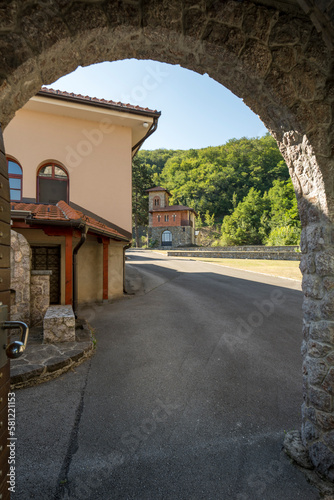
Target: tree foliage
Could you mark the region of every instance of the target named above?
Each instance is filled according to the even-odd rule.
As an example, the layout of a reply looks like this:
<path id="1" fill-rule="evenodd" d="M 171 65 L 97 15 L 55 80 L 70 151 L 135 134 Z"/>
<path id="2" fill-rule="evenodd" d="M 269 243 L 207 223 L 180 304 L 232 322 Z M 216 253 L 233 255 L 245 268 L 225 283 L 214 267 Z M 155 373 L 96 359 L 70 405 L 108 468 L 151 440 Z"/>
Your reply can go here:
<path id="1" fill-rule="evenodd" d="M 274 245 L 283 245 L 298 244 L 300 236 L 300 223 L 298 214 L 297 203 L 291 180 L 285 181 L 275 180 L 272 188 L 263 194 L 253 188 L 251 188 L 248 194 L 237 206 L 231 215 L 225 217 L 222 226 L 222 244 L 229 245 L 261 244 Z"/>
<path id="2" fill-rule="evenodd" d="M 263 137 L 250 139 L 246 138 L 232 139 L 222 146 L 185 150 L 174 150 L 160 149 L 152 151 L 140 151 L 136 157 L 134 168 L 134 214 L 140 224 L 147 223 L 147 188 L 160 184 L 172 193 L 171 203 L 191 206 L 200 216 L 197 221 L 197 226 L 217 224 L 223 222 L 222 237 L 226 244 L 258 244 L 273 241 L 294 241 L 299 238 L 300 226 L 296 199 L 286 165 L 274 139 L 268 134 Z M 287 231 L 279 230 L 283 227 L 292 228 Z"/>

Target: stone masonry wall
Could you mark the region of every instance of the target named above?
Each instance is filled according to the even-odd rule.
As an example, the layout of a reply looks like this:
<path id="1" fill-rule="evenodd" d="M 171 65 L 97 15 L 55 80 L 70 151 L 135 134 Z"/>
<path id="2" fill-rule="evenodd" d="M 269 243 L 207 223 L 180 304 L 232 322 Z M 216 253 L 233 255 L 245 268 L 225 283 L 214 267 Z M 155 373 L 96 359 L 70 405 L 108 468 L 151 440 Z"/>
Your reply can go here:
<path id="1" fill-rule="evenodd" d="M 31 275 L 30 302 L 30 326 L 34 326 L 42 323 L 46 312 L 50 304 L 50 278 L 52 271 L 44 270 L 38 271 L 35 270 L 31 271 Z"/>
<path id="2" fill-rule="evenodd" d="M 24 236 L 12 230 L 11 233 L 11 249 L 10 253 L 11 265 L 11 277 L 10 288 L 14 291 L 12 300 L 10 316 L 11 320 L 17 320 L 25 322 L 29 324 L 30 320 L 30 281 L 31 259 L 31 251 L 29 243 Z"/>
<path id="3" fill-rule="evenodd" d="M 167 226 L 165 227 L 155 227 L 149 228 L 149 236 L 152 242 L 156 241 L 156 246 L 162 246 L 162 233 L 167 230 L 172 233 L 172 248 L 175 248 L 183 246 L 194 245 L 194 229 L 189 226 L 181 227 Z"/>
<path id="4" fill-rule="evenodd" d="M 277 252 L 261 250 L 263 251 L 241 251 L 237 252 L 231 251 L 205 251 L 199 250 L 195 251 L 181 250 L 172 250 L 168 252 L 168 256 L 196 257 L 201 258 L 215 258 L 238 259 L 250 259 L 273 260 L 281 260 L 300 261 L 301 257 L 300 253 L 288 251 L 275 251 Z"/>
<path id="5" fill-rule="evenodd" d="M 48 0 L 48 2 L 2 2 L 0 21 L 0 123 L 7 125 L 18 109 L 45 84 L 49 84 L 82 65 L 128 58 L 151 59 L 179 65 L 202 74 L 206 73 L 241 98 L 260 118 L 275 138 L 287 163 L 297 197 L 302 226 L 302 262 L 304 301 L 304 340 L 302 353 L 304 357 L 304 397 L 302 439 L 312 463 L 320 473 L 332 479 L 334 475 L 334 204 L 333 177 L 334 123 L 334 71 L 333 58 L 334 36 L 334 10 L 332 2 L 312 0 L 291 2 L 271 1 L 268 6 L 256 1 L 160 0 L 103 0 L 67 2 L 60 0 Z M 157 72 L 148 85 L 164 83 L 165 74 Z"/>

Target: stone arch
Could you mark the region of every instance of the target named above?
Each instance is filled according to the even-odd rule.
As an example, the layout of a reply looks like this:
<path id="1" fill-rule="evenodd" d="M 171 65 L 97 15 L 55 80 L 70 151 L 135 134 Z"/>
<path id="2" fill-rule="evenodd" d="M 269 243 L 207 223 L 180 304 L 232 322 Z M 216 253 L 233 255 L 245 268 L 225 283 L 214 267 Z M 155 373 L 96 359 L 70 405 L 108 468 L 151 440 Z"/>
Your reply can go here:
<path id="1" fill-rule="evenodd" d="M 39 88 L 74 70 L 77 66 L 132 57 L 143 59 L 147 58 L 177 64 L 200 73 L 207 73 L 240 97 L 261 119 L 276 139 L 289 168 L 298 199 L 303 229 L 301 246 L 303 254 L 302 263 L 304 300 L 304 397 L 302 439 L 311 460 L 318 470 L 327 477 L 334 479 L 334 445 L 330 432 L 334 425 L 333 399 L 334 389 L 334 267 L 333 232 L 334 202 L 332 177 L 334 136 L 332 117 L 334 94 L 334 76 L 332 66 L 334 31 L 330 8 L 315 0 L 283 2 L 266 1 L 264 6 L 259 0 L 243 2 L 232 0 L 173 0 L 161 2 L 157 0 L 84 1 L 72 2 L 50 0 L 47 5 L 36 2 L 3 5 L 0 29 L 1 72 L 0 81 L 0 122 L 6 125 L 16 112 Z M 158 83 L 162 75 L 155 75 Z"/>

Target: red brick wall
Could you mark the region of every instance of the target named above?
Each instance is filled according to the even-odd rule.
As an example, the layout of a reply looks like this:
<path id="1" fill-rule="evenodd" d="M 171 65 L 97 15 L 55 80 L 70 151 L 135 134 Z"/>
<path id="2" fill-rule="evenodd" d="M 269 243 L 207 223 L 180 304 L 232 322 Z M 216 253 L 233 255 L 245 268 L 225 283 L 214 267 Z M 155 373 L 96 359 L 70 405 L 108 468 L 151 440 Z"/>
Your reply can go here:
<path id="1" fill-rule="evenodd" d="M 153 221 L 152 226 L 155 227 L 179 226 L 181 226 L 181 220 L 189 220 L 189 211 L 177 211 L 173 212 L 173 211 L 164 212 L 154 211 L 153 215 L 152 213 Z M 165 221 L 165 215 L 169 216 L 169 221 Z M 160 222 L 158 221 L 158 217 L 160 214 Z M 175 222 L 173 219 L 173 215 L 175 215 Z"/>

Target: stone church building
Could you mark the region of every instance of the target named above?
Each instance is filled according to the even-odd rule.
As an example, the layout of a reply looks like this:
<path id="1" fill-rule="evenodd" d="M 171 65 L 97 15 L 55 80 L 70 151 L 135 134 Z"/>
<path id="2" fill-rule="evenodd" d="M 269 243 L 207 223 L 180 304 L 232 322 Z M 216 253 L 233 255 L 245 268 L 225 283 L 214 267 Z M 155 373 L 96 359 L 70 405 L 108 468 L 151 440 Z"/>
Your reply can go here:
<path id="1" fill-rule="evenodd" d="M 149 237 L 155 246 L 164 247 L 174 247 L 191 246 L 195 244 L 195 218 L 197 214 L 192 208 L 181 205 L 169 205 L 169 198 L 171 195 L 166 188 L 159 187 L 154 187 L 146 191 L 149 193 L 149 227 L 148 232 Z"/>

